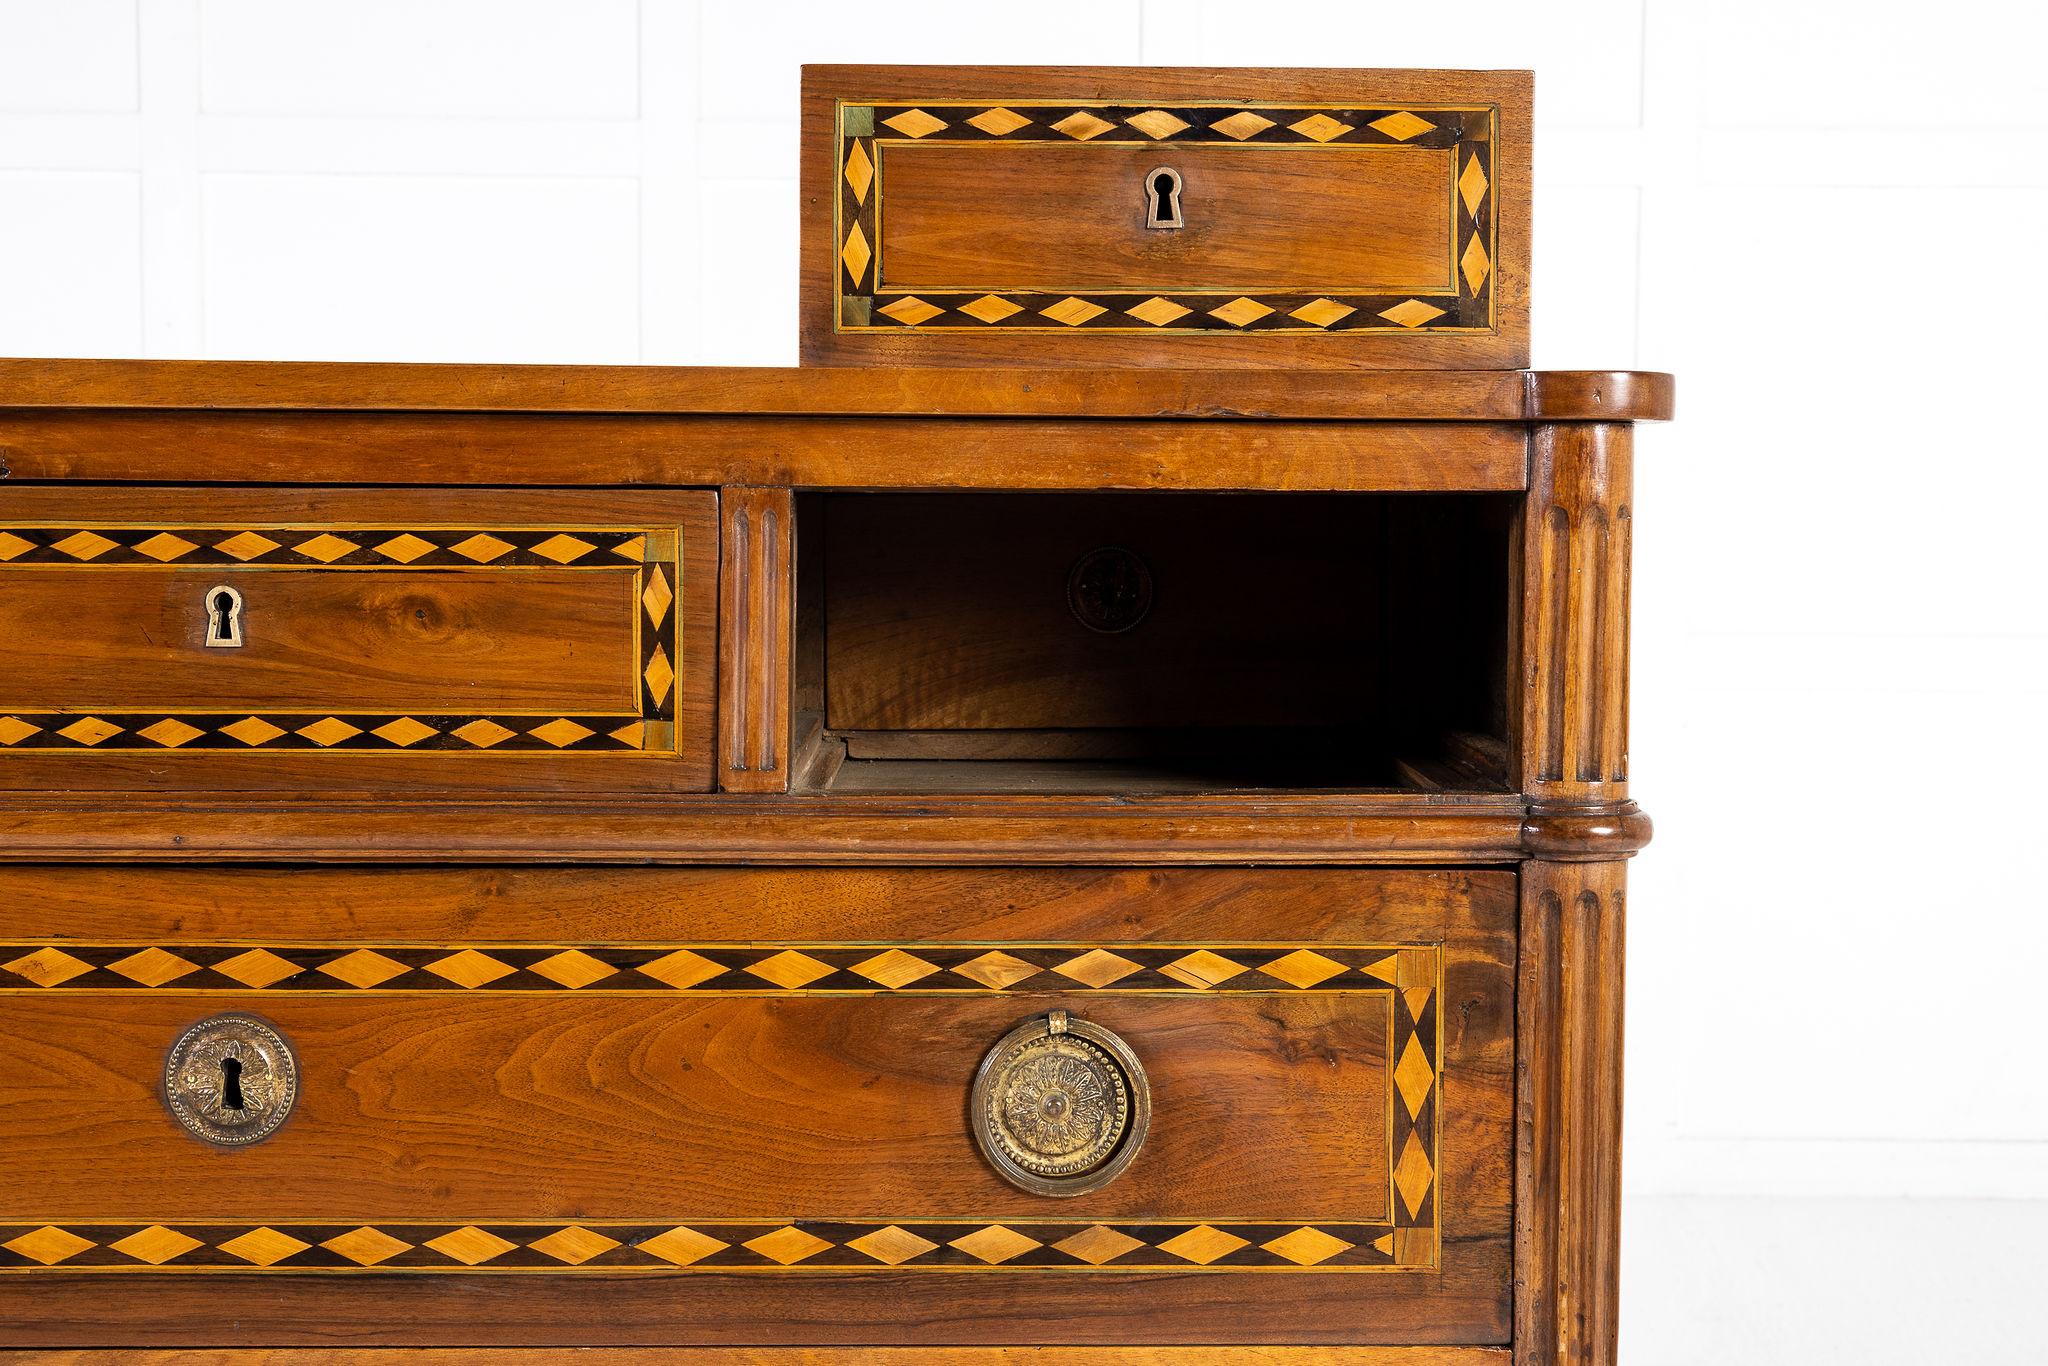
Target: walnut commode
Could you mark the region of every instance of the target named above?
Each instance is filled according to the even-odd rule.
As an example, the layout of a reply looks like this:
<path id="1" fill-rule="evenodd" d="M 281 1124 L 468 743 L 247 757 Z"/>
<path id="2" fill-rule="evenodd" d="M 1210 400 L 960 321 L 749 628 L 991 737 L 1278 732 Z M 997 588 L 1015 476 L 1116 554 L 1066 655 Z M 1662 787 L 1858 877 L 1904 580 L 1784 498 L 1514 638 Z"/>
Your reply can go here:
<path id="1" fill-rule="evenodd" d="M 1626 701 L 1633 422 L 1670 415 L 1668 375 L 1526 371 L 1529 79 L 1522 73 L 824 68 L 806 72 L 800 370 L 0 361 L 0 1098 L 0 1346 L 268 1353 L 343 1344 L 366 1361 L 432 1345 L 553 1359 L 565 1346 L 732 1349 L 749 1364 L 997 1366 L 1018 1346 L 1082 1364 L 1557 1366 L 1614 1361 L 1624 866 L 1650 833 L 1628 790 Z"/>

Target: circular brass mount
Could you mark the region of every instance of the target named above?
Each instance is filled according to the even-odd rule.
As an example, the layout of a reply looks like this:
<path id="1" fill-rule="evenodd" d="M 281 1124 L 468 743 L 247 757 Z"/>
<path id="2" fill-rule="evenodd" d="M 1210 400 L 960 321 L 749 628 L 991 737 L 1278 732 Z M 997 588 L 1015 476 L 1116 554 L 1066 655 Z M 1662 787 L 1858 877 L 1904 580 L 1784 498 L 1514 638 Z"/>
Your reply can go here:
<path id="1" fill-rule="evenodd" d="M 164 1093 L 167 1106 L 181 1125 L 201 1139 L 224 1146 L 246 1145 L 264 1139 L 280 1125 L 292 1110 L 297 1094 L 297 1059 L 283 1036 L 270 1025 L 249 1016 L 229 1014 L 207 1018 L 187 1029 L 171 1047 L 165 1066 Z"/>
<path id="2" fill-rule="evenodd" d="M 1126 1042 L 1110 1031 L 1055 1010 L 1010 1032 L 989 1051 L 978 1068 L 970 1100 L 971 1121 L 980 1151 L 1001 1176 L 1022 1189 L 1046 1196 L 1069 1197 L 1099 1189 L 1114 1179 L 1133 1161 L 1147 1133 L 1150 1115 L 1149 1085 L 1141 1063 Z"/>

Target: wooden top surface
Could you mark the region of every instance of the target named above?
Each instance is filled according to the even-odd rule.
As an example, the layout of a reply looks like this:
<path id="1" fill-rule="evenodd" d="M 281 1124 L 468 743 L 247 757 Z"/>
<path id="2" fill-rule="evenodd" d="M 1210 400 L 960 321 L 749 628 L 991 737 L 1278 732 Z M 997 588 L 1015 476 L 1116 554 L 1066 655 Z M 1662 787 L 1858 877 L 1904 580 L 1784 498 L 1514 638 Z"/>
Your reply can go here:
<path id="1" fill-rule="evenodd" d="M 1672 416 L 1674 381 L 1668 373 L 1623 371 L 1347 371 L 1151 369 L 1103 370 L 473 365 L 135 360 L 0 359 L 0 408 L 71 409 L 313 410 L 652 414 L 659 415 L 1467 421 L 1665 420 Z"/>

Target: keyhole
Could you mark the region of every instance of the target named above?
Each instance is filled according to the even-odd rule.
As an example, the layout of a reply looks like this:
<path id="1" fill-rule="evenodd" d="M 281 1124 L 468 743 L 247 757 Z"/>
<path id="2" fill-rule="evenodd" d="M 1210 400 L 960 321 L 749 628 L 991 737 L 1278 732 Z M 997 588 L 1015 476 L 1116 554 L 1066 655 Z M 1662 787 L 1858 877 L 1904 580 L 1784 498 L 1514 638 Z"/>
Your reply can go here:
<path id="1" fill-rule="evenodd" d="M 222 1081 L 221 1094 L 223 1108 L 240 1111 L 246 1108 L 241 1082 L 242 1063 L 237 1057 L 225 1056 L 220 1059 L 220 1065 Z"/>
<path id="2" fill-rule="evenodd" d="M 1148 207 L 1146 227 L 1156 229 L 1178 229 L 1184 225 L 1181 203 L 1182 180 L 1180 174 L 1172 167 L 1158 167 L 1146 174 L 1145 185 Z"/>
<path id="3" fill-rule="evenodd" d="M 209 647 L 238 647 L 243 644 L 240 619 L 243 606 L 242 596 L 236 589 L 222 584 L 208 590 L 203 601 L 208 618 L 208 623 L 205 644 Z"/>

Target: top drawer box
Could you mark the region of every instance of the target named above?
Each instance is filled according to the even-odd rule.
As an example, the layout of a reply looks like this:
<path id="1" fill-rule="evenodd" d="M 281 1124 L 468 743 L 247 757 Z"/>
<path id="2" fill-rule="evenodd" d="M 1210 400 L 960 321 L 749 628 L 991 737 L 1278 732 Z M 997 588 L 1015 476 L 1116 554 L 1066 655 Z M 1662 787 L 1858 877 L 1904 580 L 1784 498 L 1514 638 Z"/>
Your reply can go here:
<path id="1" fill-rule="evenodd" d="M 1530 74 L 1522 72 L 1315 71 L 806 67 L 804 104 L 804 361 L 831 364 L 1134 364 L 1512 368 L 1527 364 L 1526 247 Z"/>
<path id="2" fill-rule="evenodd" d="M 25 488 L 0 491 L 0 790 L 377 790 L 691 791 L 709 788 L 717 534 L 716 495 L 707 491 Z"/>

